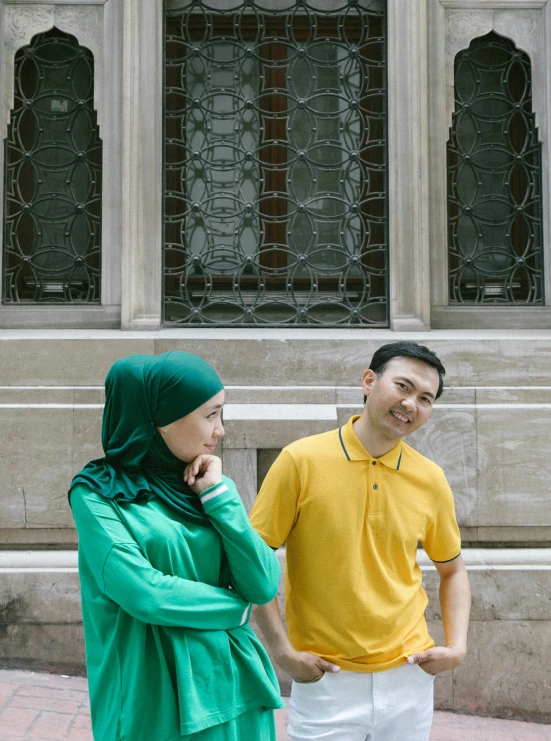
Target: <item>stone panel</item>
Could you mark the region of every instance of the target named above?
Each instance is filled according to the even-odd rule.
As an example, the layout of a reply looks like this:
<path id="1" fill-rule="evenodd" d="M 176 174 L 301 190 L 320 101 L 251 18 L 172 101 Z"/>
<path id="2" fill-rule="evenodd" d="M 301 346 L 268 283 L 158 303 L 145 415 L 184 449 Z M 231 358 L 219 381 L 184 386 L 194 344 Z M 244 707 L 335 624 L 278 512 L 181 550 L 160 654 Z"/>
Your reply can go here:
<path id="1" fill-rule="evenodd" d="M 160 332 L 155 344 L 155 353 L 177 349 L 197 353 L 213 364 L 226 384 L 291 386 L 312 385 L 359 386 L 362 375 L 374 351 L 383 344 L 403 339 L 403 335 L 384 330 L 265 330 L 243 330 L 223 329 L 207 334 L 207 330 Z M 446 382 L 448 386 L 549 386 L 549 369 L 551 361 L 551 330 L 527 330 L 520 332 L 501 330 L 436 330 L 429 333 L 410 333 L 407 338 L 427 345 L 440 356 L 447 371 Z M 524 362 L 529 354 L 531 363 Z"/>
<path id="2" fill-rule="evenodd" d="M 533 526 L 523 527 L 519 526 L 499 527 L 483 527 L 477 528 L 477 540 L 487 543 L 529 543 L 541 545 L 543 547 L 551 547 L 551 527 L 540 527 L 535 525 Z"/>
<path id="3" fill-rule="evenodd" d="M 55 673 L 85 674 L 84 644 L 82 624 L 18 624 L 4 625 L 0 624 L 0 666 L 5 669 L 30 669 L 38 671 L 49 671 Z"/>
<path id="4" fill-rule="evenodd" d="M 257 487 L 260 488 L 269 469 L 278 456 L 282 449 L 259 449 L 257 452 Z"/>
<path id="5" fill-rule="evenodd" d="M 0 385 L 102 385 L 106 372 L 115 359 L 134 352 L 159 353 L 169 350 L 183 350 L 199 354 L 214 365 L 227 385 L 242 386 L 280 386 L 359 387 L 362 375 L 374 351 L 383 344 L 401 339 L 401 335 L 385 330 L 237 330 L 227 329 L 214 331 L 198 328 L 192 331 L 178 330 L 134 333 L 109 330 L 2 330 L 0 340 L 9 343 L 9 351 L 0 353 Z M 549 386 L 549 365 L 551 358 L 551 331 L 526 331 L 522 333 L 474 330 L 470 332 L 436 330 L 430 333 L 413 333 L 409 338 L 427 345 L 440 355 L 447 370 L 446 383 L 450 386 Z M 529 353 L 530 364 L 523 362 Z"/>
<path id="6" fill-rule="evenodd" d="M 289 330 L 272 330 L 272 334 L 253 332 L 241 333 L 230 330 L 224 330 L 223 340 L 212 341 L 196 335 L 167 337 L 167 332 L 161 333 L 155 344 L 155 353 L 171 350 L 182 350 L 200 355 L 215 367 L 226 385 L 315 386 L 360 386 L 361 378 L 371 356 L 379 346 L 392 340 L 393 334 L 380 330 L 370 330 L 370 340 L 362 339 L 353 333 L 357 341 L 343 341 L 340 329 L 331 341 L 311 339 L 312 331 L 289 334 Z M 386 339 L 376 340 L 381 335 Z"/>
<path id="7" fill-rule="evenodd" d="M 224 449 L 237 448 L 242 449 L 281 448 L 300 438 L 337 428 L 337 420 L 297 420 L 264 420 L 260 419 L 244 420 L 230 420 L 226 418 L 224 422 L 226 433 L 224 440 Z"/>
<path id="8" fill-rule="evenodd" d="M 154 346 L 152 338 L 145 338 L 140 335 L 111 331 L 99 332 L 57 331 L 34 331 L 34 337 L 29 329 L 27 334 L 20 332 L 14 337 L 15 331 L 10 335 L 9 330 L 2 330 L 0 334 L 0 386 L 45 386 L 102 386 L 107 372 L 114 360 L 132 353 L 153 353 Z"/>
<path id="9" fill-rule="evenodd" d="M 474 621 L 471 625 L 468 654 L 464 663 L 454 671 L 454 682 L 453 697 L 454 709 L 473 714 L 477 713 L 551 723 L 551 682 L 549 668 L 551 661 L 551 620 L 530 620 L 524 621 L 508 620 L 483 622 Z"/>
<path id="10" fill-rule="evenodd" d="M 551 458 L 545 451 L 545 442 L 549 435 L 549 409 L 541 408 L 526 409 L 505 406 L 499 409 L 479 407 L 477 413 L 479 492 L 478 526 L 551 526 L 551 509 L 549 505 L 551 490 Z"/>
<path id="11" fill-rule="evenodd" d="M 413 434 L 404 439 L 407 443 L 442 467 L 454 495 L 457 517 L 460 525 L 469 527 L 477 525 L 477 462 L 476 413 L 474 409 L 435 408 L 430 421 Z"/>
<path id="12" fill-rule="evenodd" d="M 16 528 L 31 528 L 36 527 L 59 528 L 72 526 L 72 520 L 67 502 L 67 488 L 72 475 L 73 410 L 69 408 L 55 409 L 45 408 L 0 408 L 0 427 L 2 431 L 2 445 L 0 449 L 0 517 L 3 527 Z"/>
<path id="13" fill-rule="evenodd" d="M 251 509 L 257 494 L 257 451 L 251 448 L 247 449 L 225 449 L 223 452 L 223 473 L 235 482 L 237 489 L 248 513 Z"/>
<path id="14" fill-rule="evenodd" d="M 5 548 L 14 548 L 29 547 L 45 549 L 54 549 L 73 550 L 77 544 L 77 535 L 74 527 L 58 528 L 24 528 L 15 527 L 11 528 L 0 528 L 0 544 Z"/>
<path id="15" fill-rule="evenodd" d="M 75 408 L 73 418 L 72 474 L 76 474 L 83 466 L 91 460 L 97 458 L 102 457 L 104 454 L 101 442 L 102 419 L 103 409 L 99 408 Z"/>
<path id="16" fill-rule="evenodd" d="M 80 623 L 82 618 L 79 580 L 77 572 L 50 571 L 43 572 L 31 571 L 27 572 L 13 570 L 2 573 L 0 584 L 0 624 L 44 623 L 59 624 Z"/>
<path id="17" fill-rule="evenodd" d="M 339 395 L 343 391 L 333 386 L 318 387 L 308 386 L 296 386 L 286 387 L 267 385 L 254 387 L 236 386 L 226 386 L 226 404 L 279 404 L 283 401 L 287 404 L 335 404 Z M 354 389 L 356 398 L 362 390 Z"/>
<path id="18" fill-rule="evenodd" d="M 533 567 L 525 569 L 519 568 L 507 568 L 469 569 L 469 576 L 472 594 L 472 604 L 471 621 L 547 621 L 551 626 L 551 569 Z M 423 572 L 423 584 L 429 598 L 429 605 L 426 613 L 427 619 L 433 623 L 441 620 L 440 609 L 438 598 L 438 576 L 436 570 L 431 568 Z"/>

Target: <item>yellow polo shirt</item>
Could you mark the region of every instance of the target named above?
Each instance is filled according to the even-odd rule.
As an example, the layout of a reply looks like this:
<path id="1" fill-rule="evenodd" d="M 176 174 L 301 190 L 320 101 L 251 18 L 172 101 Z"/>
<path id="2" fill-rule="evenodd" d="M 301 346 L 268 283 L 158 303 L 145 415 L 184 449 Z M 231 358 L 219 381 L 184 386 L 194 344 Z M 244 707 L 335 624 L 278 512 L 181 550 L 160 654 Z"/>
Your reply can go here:
<path id="1" fill-rule="evenodd" d="M 269 546 L 276 548 L 287 543 L 286 612 L 289 635 L 293 648 L 317 654 L 347 670 L 375 672 L 390 669 L 404 662 L 407 656 L 434 646 L 423 617 L 427 602 L 416 554 L 419 540 L 432 561 L 445 562 L 458 557 L 461 545 L 451 490 L 441 468 L 402 441 L 392 450 L 378 459 L 372 458 L 360 442 L 353 429 L 354 416 L 341 428 L 299 440 L 284 448 L 266 476 L 250 516 L 252 524 Z"/>

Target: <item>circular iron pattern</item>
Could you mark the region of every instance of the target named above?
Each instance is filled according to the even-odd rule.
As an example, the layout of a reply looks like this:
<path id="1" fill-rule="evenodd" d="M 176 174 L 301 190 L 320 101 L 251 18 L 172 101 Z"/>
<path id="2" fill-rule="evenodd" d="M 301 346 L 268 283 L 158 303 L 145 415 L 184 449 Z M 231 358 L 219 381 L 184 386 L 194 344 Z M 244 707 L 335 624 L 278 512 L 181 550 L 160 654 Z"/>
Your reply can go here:
<path id="1" fill-rule="evenodd" d="M 384 2 L 341 2 L 327 5 L 298 2 L 281 10 L 268 10 L 254 0 L 238 1 L 228 10 L 219 10 L 204 2 L 166 11 L 164 116 L 165 140 L 164 237 L 164 322 L 168 325 L 206 324 L 227 326 L 246 325 L 388 326 L 386 55 Z"/>
<path id="2" fill-rule="evenodd" d="M 455 60 L 455 110 L 452 121 L 451 136 L 447 146 L 449 238 L 448 242 L 449 304 L 534 305 L 543 304 L 543 247 L 542 224 L 541 149 L 532 106 L 531 67 L 528 55 L 516 49 L 512 41 L 493 32 L 472 41 L 468 50 L 460 51 Z"/>
<path id="3" fill-rule="evenodd" d="M 101 249 L 101 174 L 102 146 L 93 104 L 94 66 L 92 52 L 79 46 L 76 38 L 55 29 L 35 36 L 30 45 L 19 50 L 15 57 L 15 94 L 5 146 L 5 170 L 3 303 L 98 303 L 100 299 Z"/>

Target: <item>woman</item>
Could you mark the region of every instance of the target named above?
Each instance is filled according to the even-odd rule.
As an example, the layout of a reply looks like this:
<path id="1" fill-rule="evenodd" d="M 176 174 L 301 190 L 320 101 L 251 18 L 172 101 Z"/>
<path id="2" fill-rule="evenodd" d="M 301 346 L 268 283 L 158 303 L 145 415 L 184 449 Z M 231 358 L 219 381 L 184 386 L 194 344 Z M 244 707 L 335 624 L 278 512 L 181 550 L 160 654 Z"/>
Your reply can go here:
<path id="1" fill-rule="evenodd" d="M 222 476 L 220 459 L 212 455 L 218 437 L 224 434 L 221 417 L 224 400 L 223 385 L 214 370 L 202 359 L 180 351 L 155 356 L 133 355 L 117 361 L 108 372 L 102 434 L 105 457 L 90 462 L 71 482 L 70 501 L 79 536 L 79 568 L 94 741 L 275 741 L 273 709 L 283 706 L 274 672 L 262 646 L 248 625 L 252 604 L 269 602 L 276 594 L 280 569 L 275 555 L 250 526 L 233 481 Z"/>

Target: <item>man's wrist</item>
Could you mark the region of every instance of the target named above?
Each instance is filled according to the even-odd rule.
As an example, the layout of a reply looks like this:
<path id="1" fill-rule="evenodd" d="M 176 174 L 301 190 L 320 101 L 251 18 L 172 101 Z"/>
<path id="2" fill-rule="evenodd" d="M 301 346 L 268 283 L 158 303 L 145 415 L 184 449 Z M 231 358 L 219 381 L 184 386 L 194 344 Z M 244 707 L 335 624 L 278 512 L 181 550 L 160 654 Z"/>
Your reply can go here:
<path id="1" fill-rule="evenodd" d="M 447 644 L 447 648 L 451 650 L 457 657 L 461 662 L 465 659 L 467 651 L 466 646 L 459 646 L 451 644 Z"/>

